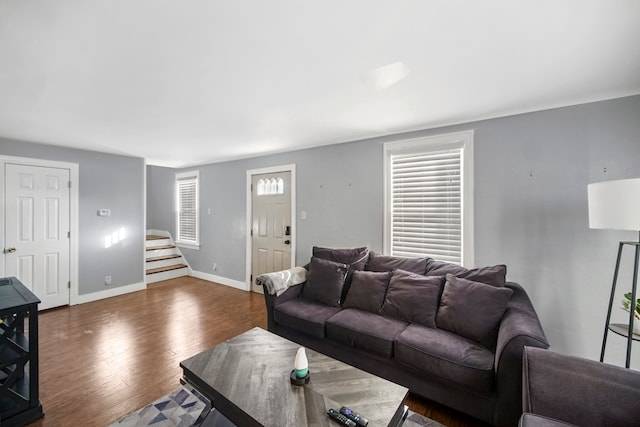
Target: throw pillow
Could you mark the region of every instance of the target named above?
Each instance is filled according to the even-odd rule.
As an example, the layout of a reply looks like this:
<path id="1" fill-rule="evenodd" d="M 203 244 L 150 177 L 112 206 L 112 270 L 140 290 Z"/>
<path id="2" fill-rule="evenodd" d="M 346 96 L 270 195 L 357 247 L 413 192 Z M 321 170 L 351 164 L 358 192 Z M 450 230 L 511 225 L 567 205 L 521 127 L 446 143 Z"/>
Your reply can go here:
<path id="1" fill-rule="evenodd" d="M 425 273 L 427 262 L 427 258 L 411 258 L 391 256 L 381 255 L 374 252 L 370 252 L 368 261 L 366 266 L 366 270 L 378 272 L 391 271 L 396 269 L 400 269 L 422 275 Z"/>
<path id="2" fill-rule="evenodd" d="M 437 315 L 437 326 L 481 344 L 490 349 L 495 348 L 499 324 L 504 314 L 505 309 L 513 291 L 505 287 L 498 287 L 457 277 L 448 273 Z"/>
<path id="3" fill-rule="evenodd" d="M 354 271 L 350 288 L 343 305 L 344 308 L 356 308 L 374 313 L 378 313 L 383 303 L 392 272 L 382 272 Z"/>
<path id="4" fill-rule="evenodd" d="M 338 306 L 340 303 L 341 295 L 348 267 L 347 265 L 319 258 L 312 257 L 309 266 L 309 272 L 305 283 L 302 290 L 302 297 L 320 302 L 330 306 Z"/>
<path id="5" fill-rule="evenodd" d="M 380 311 L 382 315 L 387 315 L 411 322 L 434 328 L 436 327 L 436 315 L 440 296 L 444 280 L 442 277 L 428 277 L 399 269 L 393 271 L 383 305 Z"/>
<path id="6" fill-rule="evenodd" d="M 430 276 L 445 276 L 451 274 L 459 278 L 464 278 L 473 281 L 501 287 L 506 284 L 506 265 L 502 264 L 491 266 L 469 269 L 456 264 L 449 263 L 428 258 L 427 262 L 425 275 Z"/>
<path id="7" fill-rule="evenodd" d="M 362 247 L 350 249 L 334 249 L 314 246 L 312 249 L 312 256 L 348 265 L 349 269 L 346 277 L 341 300 L 344 300 L 349 290 L 351 282 L 351 278 L 353 271 L 360 270 L 364 270 L 364 268 L 369 256 L 369 251 L 367 247 Z"/>

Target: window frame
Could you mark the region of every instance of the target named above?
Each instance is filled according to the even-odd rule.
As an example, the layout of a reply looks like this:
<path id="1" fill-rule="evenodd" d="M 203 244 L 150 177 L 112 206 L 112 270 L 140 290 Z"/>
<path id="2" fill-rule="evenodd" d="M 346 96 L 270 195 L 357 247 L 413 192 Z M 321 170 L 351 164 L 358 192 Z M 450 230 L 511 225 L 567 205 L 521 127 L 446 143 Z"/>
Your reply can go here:
<path id="1" fill-rule="evenodd" d="M 389 142 L 383 144 L 384 180 L 384 214 L 383 251 L 384 255 L 391 255 L 392 235 L 392 220 L 391 155 L 432 152 L 443 150 L 461 148 L 460 160 L 461 192 L 461 265 L 468 267 L 473 267 L 475 262 L 474 251 L 474 202 L 473 197 L 474 193 L 473 170 L 473 145 L 474 131 L 470 130 Z"/>
<path id="2" fill-rule="evenodd" d="M 199 237 L 200 227 L 199 223 L 200 219 L 200 197 L 199 192 L 200 188 L 199 175 L 199 171 L 193 171 L 176 173 L 175 178 L 175 184 L 176 198 L 175 203 L 176 211 L 176 235 L 175 244 L 180 247 L 199 250 L 200 246 L 200 242 Z M 181 238 L 180 233 L 180 221 L 181 217 L 180 202 L 180 194 L 179 181 L 194 180 L 196 189 L 195 190 L 195 240 L 186 240 Z"/>

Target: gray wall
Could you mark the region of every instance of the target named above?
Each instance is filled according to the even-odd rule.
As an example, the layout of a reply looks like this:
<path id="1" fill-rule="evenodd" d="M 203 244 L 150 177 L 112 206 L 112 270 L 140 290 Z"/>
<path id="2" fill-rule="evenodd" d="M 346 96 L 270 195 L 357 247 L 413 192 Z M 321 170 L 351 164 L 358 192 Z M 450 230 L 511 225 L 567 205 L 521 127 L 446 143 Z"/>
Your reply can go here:
<path id="1" fill-rule="evenodd" d="M 587 183 L 640 176 L 640 96 L 619 99 L 519 115 L 412 133 L 231 162 L 201 166 L 202 194 L 202 248 L 198 251 L 184 251 L 195 270 L 213 274 L 212 263 L 218 263 L 217 275 L 241 281 L 245 279 L 245 192 L 246 170 L 293 163 L 297 165 L 298 265 L 308 262 L 312 245 L 343 247 L 367 245 L 378 252 L 382 249 L 383 212 L 382 145 L 385 141 L 471 129 L 475 131 L 475 257 L 477 266 L 504 263 L 508 265 L 508 278 L 521 283 L 530 294 L 554 350 L 598 359 L 618 240 L 636 239 L 636 233 L 588 229 Z M 619 295 L 615 298 L 614 321 L 625 322 L 626 313 L 619 309 L 622 291 L 630 286 L 630 257 L 625 255 Z M 606 360 L 619 365 L 624 363 L 625 341 L 614 334 L 610 339 Z M 640 367 L 640 349 L 636 348 L 631 366 Z M 156 187 L 154 197 L 163 197 L 169 192 Z M 301 210 L 307 210 L 308 220 L 300 220 Z M 207 207 L 212 208 L 212 216 L 206 216 Z"/>
<path id="2" fill-rule="evenodd" d="M 78 286 L 80 295 L 143 282 L 144 246 L 144 159 L 107 154 L 11 140 L 0 138 L 0 154 L 13 156 L 52 160 L 79 164 L 79 282 Z M 106 249 L 104 241 L 105 236 L 122 228 L 126 229 L 126 239 Z M 110 217 L 98 217 L 96 213 L 99 208 L 109 208 L 112 213 Z M 106 275 L 112 276 L 112 284 L 107 286 L 103 283 Z"/>
<path id="3" fill-rule="evenodd" d="M 205 165 L 179 170 L 184 171 L 196 169 L 200 171 L 200 232 L 201 250 L 181 249 L 194 270 L 216 275 L 244 282 L 246 265 L 245 247 L 246 241 L 246 170 L 296 163 L 297 171 L 297 205 L 298 215 L 297 250 L 296 258 L 299 263 L 306 263 L 310 257 L 312 246 L 347 247 L 354 245 L 368 246 L 380 252 L 382 245 L 382 146 L 380 142 L 361 141 L 238 161 Z M 168 229 L 175 238 L 174 194 L 175 170 L 148 166 L 148 198 L 155 208 L 155 212 L 148 208 L 147 228 Z M 307 210 L 307 220 L 300 220 L 300 210 Z M 213 263 L 217 263 L 217 271 L 212 270 Z M 156 185 L 156 179 L 167 186 Z M 211 215 L 207 215 L 207 208 L 211 208 Z"/>
<path id="4" fill-rule="evenodd" d="M 147 222 L 147 228 L 161 230 L 170 231 L 175 239 L 175 212 L 176 208 L 175 199 L 175 176 L 176 170 L 172 168 L 153 166 L 147 166 L 147 204 L 146 208 Z"/>

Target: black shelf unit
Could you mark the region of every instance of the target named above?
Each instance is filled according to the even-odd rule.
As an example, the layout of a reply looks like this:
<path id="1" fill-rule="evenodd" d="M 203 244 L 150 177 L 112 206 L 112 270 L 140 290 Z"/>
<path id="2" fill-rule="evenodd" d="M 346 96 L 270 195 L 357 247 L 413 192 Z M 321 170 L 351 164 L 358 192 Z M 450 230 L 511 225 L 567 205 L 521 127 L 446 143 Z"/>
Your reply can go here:
<path id="1" fill-rule="evenodd" d="M 627 346 L 625 368 L 630 368 L 630 364 L 632 345 L 632 341 L 640 341 L 640 335 L 633 332 L 633 328 L 637 321 L 634 317 L 634 312 L 633 308 L 637 299 L 637 290 L 640 261 L 640 236 L 638 241 L 620 241 L 619 244 L 610 297 L 601 350 L 600 362 L 604 361 L 608 332 L 611 331 L 616 334 L 627 338 Z M 622 253 L 625 246 L 635 247 L 634 266 L 631 290 L 631 301 L 629 315 L 629 322 L 627 325 L 621 324 L 610 324 L 612 309 L 614 302 L 616 288 Z"/>
<path id="2" fill-rule="evenodd" d="M 15 277 L 0 278 L 0 425 L 7 427 L 23 426 L 43 416 L 43 410 L 39 399 L 38 350 L 38 313 L 37 306 L 41 301 Z"/>

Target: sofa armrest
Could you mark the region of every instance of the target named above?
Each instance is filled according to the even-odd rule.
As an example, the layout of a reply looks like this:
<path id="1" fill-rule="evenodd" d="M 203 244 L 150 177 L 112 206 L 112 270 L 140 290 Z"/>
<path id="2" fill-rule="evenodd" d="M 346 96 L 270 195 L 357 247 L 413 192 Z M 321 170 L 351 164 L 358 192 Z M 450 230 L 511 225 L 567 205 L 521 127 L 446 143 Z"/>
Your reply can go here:
<path id="1" fill-rule="evenodd" d="M 549 344 L 537 314 L 526 292 L 519 284 L 513 282 L 509 282 L 505 285 L 513 290 L 513 294 L 508 303 L 503 317 L 500 324 L 496 349 L 496 372 L 498 370 L 503 358 L 507 358 L 513 356 L 510 352 L 519 339 L 527 341 L 526 345 L 544 348 L 548 348 Z M 521 366 L 523 349 L 521 345 L 516 345 L 518 364 Z"/>
<path id="2" fill-rule="evenodd" d="M 301 293 L 303 287 L 306 282 L 291 286 L 283 293 L 280 296 L 272 295 L 264 291 L 264 296 L 265 300 L 267 316 L 267 327 L 269 331 L 274 331 L 276 326 L 275 322 L 274 313 L 274 308 L 278 305 L 285 302 L 293 299 L 298 298 Z"/>
<path id="3" fill-rule="evenodd" d="M 523 409 L 528 412 L 581 426 L 638 426 L 640 422 L 640 372 L 573 356 L 569 356 L 550 351 L 526 347 L 524 354 L 523 379 Z"/>
<path id="4" fill-rule="evenodd" d="M 494 412 L 496 425 L 516 425 L 522 411 L 521 405 L 522 387 L 522 357 L 524 346 L 540 347 L 547 349 L 549 345 L 536 312 L 525 290 L 517 283 L 509 282 L 505 285 L 514 291 L 508 303 L 499 327 L 495 358 L 496 409 Z"/>

